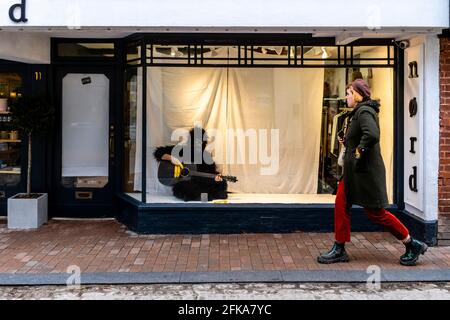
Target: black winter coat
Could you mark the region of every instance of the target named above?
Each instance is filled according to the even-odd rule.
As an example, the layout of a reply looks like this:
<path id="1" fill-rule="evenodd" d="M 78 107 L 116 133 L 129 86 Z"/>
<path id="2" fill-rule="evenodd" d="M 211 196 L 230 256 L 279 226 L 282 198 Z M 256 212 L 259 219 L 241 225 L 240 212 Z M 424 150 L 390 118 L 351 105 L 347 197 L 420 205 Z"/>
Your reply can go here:
<path id="1" fill-rule="evenodd" d="M 379 102 L 372 100 L 367 100 L 358 104 L 355 108 L 349 115 L 350 119 L 345 137 L 345 143 L 346 151 L 344 159 L 343 177 L 347 202 L 349 205 L 354 204 L 369 208 L 382 208 L 388 206 L 388 201 L 386 187 L 386 178 L 385 167 L 381 156 L 380 145 L 380 133 L 378 116 L 379 110 Z M 357 147 L 363 149 L 360 159 L 355 159 L 355 152 Z"/>
<path id="2" fill-rule="evenodd" d="M 174 196 L 185 201 L 201 201 L 201 193 L 207 193 L 209 202 L 216 199 L 228 199 L 227 183 L 226 181 L 216 182 L 214 179 L 194 176 L 190 180 L 180 181 L 175 184 L 172 188 Z M 216 174 L 219 174 L 215 163 L 205 163 L 203 160 L 201 164 L 197 164 L 197 170 L 201 172 Z M 157 161 L 163 161 L 162 157 L 165 153 L 170 155 L 174 146 L 165 146 L 157 147 L 154 152 L 154 156 Z M 191 150 L 191 163 L 194 163 L 194 150 Z M 183 150 L 180 151 L 180 156 L 182 156 Z M 203 148 L 202 155 L 206 152 Z M 213 157 L 209 154 L 211 158 Z"/>

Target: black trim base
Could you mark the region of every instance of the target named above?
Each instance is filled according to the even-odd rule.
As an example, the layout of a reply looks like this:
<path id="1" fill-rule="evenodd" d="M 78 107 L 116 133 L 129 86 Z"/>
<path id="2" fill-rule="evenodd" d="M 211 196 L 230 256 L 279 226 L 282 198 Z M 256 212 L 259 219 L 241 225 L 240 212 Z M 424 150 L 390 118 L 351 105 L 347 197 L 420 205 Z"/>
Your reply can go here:
<path id="1" fill-rule="evenodd" d="M 401 221 L 407 227 L 410 232 L 411 236 L 417 239 L 426 243 L 431 246 L 437 246 L 438 221 L 425 221 L 411 214 L 406 211 L 400 211 L 395 214 Z"/>
<path id="2" fill-rule="evenodd" d="M 312 205 L 278 204 L 269 205 L 265 204 L 226 205 L 192 204 L 143 204 L 126 195 L 121 195 L 118 200 L 119 208 L 118 220 L 123 223 L 132 231 L 143 234 L 198 234 L 263 233 L 287 233 L 299 231 L 304 232 L 334 232 L 334 210 L 333 205 Z M 412 236 L 432 246 L 436 245 L 437 227 L 437 222 L 425 222 L 403 211 L 392 209 L 388 209 L 394 214 L 405 224 L 410 231 Z M 361 208 L 352 208 L 352 232 L 368 232 L 383 231 L 383 228 L 372 223 Z"/>
<path id="3" fill-rule="evenodd" d="M 332 232 L 334 228 L 334 209 L 332 205 L 321 206 L 313 205 L 278 204 L 269 205 L 265 204 L 225 205 L 221 204 L 215 205 L 167 204 L 143 205 L 128 196 L 120 196 L 118 220 L 128 226 L 132 231 L 145 234 L 192 234 L 215 233 L 223 234 L 236 233 L 283 233 L 299 231 L 308 232 Z M 360 208 L 353 208 L 352 213 L 352 231 L 383 231 L 380 227 L 372 223 Z"/>

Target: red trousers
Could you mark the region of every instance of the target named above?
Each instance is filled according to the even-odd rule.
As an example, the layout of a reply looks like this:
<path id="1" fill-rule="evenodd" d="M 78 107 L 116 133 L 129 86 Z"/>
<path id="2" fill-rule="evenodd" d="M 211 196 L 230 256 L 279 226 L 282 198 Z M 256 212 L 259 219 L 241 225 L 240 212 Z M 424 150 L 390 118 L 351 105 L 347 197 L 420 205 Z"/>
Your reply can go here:
<path id="1" fill-rule="evenodd" d="M 335 237 L 336 241 L 342 243 L 350 241 L 350 208 L 352 207 L 347 204 L 344 189 L 344 180 L 339 181 L 335 202 Z M 365 212 L 367 213 L 370 220 L 385 227 L 389 231 L 399 240 L 404 240 L 409 234 L 408 229 L 392 214 L 383 208 L 379 209 L 372 209 L 364 208 Z"/>

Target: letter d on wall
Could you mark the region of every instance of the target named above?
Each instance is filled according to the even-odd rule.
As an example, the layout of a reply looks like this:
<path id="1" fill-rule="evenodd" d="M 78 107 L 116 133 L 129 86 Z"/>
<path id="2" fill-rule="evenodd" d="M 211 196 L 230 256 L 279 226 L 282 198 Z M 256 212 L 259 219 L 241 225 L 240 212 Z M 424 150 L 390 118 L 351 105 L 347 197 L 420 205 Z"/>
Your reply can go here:
<path id="1" fill-rule="evenodd" d="M 417 185 L 417 166 L 414 166 L 413 169 L 413 175 L 412 173 L 409 177 L 409 186 L 410 190 L 414 192 L 418 192 Z"/>
<path id="2" fill-rule="evenodd" d="M 26 17 L 26 0 L 22 0 L 21 3 L 19 3 L 12 5 L 9 11 L 9 16 L 12 21 L 18 23 L 23 22 L 27 22 L 28 20 Z M 20 18 L 16 18 L 15 13 L 16 9 L 20 9 Z"/>

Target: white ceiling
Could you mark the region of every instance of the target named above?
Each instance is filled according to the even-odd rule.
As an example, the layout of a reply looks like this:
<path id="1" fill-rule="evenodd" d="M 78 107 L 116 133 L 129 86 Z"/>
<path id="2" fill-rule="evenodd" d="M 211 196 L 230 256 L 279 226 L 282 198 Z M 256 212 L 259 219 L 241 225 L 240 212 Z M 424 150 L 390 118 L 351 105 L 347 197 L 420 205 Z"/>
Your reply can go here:
<path id="1" fill-rule="evenodd" d="M 375 30 L 350 28 L 343 29 L 329 28 L 280 28 L 266 27 L 256 28 L 236 27 L 232 28 L 218 27 L 211 28 L 199 27 L 169 27 L 165 28 L 145 27 L 146 28 L 116 27 L 112 28 L 106 27 L 102 28 L 98 27 L 93 28 L 85 27 L 78 29 L 70 29 L 62 27 L 38 27 L 30 28 L 8 27 L 2 27 L 0 31 L 35 33 L 39 33 L 51 37 L 78 38 L 122 38 L 135 33 L 231 33 L 229 34 L 238 33 L 304 33 L 311 34 L 315 37 L 338 37 L 346 33 L 356 34 L 360 37 L 365 38 L 382 38 L 407 39 L 417 35 L 428 34 L 440 34 L 443 30 L 439 28 L 430 28 L 426 29 L 420 28 L 384 28 Z"/>

